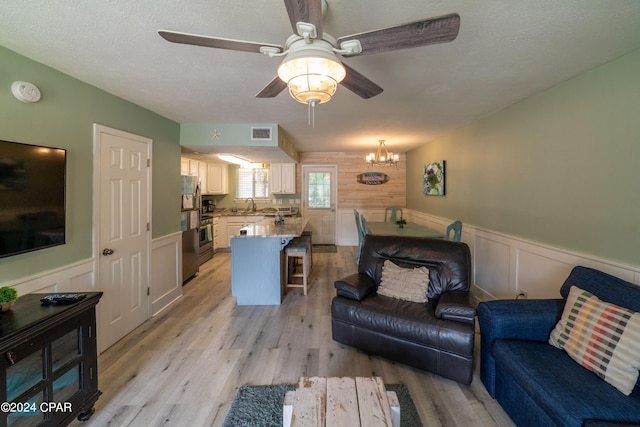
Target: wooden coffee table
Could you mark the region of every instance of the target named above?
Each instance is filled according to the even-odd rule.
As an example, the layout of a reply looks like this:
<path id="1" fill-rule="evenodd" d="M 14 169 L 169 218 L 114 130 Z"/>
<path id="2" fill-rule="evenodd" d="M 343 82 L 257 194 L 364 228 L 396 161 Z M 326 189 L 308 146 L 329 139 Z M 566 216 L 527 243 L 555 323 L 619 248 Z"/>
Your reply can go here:
<path id="1" fill-rule="evenodd" d="M 395 392 L 387 392 L 381 377 L 300 377 L 296 391 L 291 391 L 286 394 L 283 410 L 283 426 L 288 427 L 313 426 L 334 426 L 338 427 L 351 426 L 373 426 L 400 427 L 400 409 L 398 400 Z"/>

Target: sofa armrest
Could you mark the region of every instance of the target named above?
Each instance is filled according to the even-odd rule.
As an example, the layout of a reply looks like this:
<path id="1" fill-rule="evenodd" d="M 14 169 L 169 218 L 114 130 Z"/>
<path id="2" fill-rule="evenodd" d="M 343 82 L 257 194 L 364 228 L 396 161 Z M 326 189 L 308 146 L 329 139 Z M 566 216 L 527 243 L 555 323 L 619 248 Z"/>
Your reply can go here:
<path id="1" fill-rule="evenodd" d="M 436 306 L 435 314 L 437 318 L 465 323 L 474 326 L 475 324 L 476 309 L 470 304 L 469 297 L 469 292 L 465 291 L 449 291 L 442 294 Z"/>
<path id="2" fill-rule="evenodd" d="M 496 371 L 495 360 L 492 353 L 492 347 L 495 339 L 519 339 L 546 342 L 552 329 L 561 317 L 565 302 L 563 299 L 547 299 L 545 300 L 501 300 L 481 302 L 478 306 L 477 312 L 481 335 L 481 358 L 480 373 L 481 379 L 491 396 L 495 398 L 495 381 Z"/>
<path id="3" fill-rule="evenodd" d="M 334 286 L 337 291 L 337 295 L 340 296 L 359 301 L 376 290 L 375 282 L 368 276 L 363 274 L 355 273 L 351 275 L 335 281 Z"/>
<path id="4" fill-rule="evenodd" d="M 542 300 L 500 300 L 481 302 L 478 306 L 478 316 L 481 332 L 494 339 L 519 339 L 539 341 L 547 341 L 550 333 L 561 316 L 565 301 L 561 299 L 546 299 Z"/>

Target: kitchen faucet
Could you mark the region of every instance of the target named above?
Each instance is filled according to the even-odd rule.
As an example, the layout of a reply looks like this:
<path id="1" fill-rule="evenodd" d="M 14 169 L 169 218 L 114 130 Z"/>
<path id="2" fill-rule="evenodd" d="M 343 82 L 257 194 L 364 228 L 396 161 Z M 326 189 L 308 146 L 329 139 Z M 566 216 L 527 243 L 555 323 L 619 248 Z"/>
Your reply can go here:
<path id="1" fill-rule="evenodd" d="M 255 211 L 256 209 L 256 207 L 255 202 L 253 198 L 247 198 L 246 201 L 247 203 L 251 202 L 251 211 Z"/>

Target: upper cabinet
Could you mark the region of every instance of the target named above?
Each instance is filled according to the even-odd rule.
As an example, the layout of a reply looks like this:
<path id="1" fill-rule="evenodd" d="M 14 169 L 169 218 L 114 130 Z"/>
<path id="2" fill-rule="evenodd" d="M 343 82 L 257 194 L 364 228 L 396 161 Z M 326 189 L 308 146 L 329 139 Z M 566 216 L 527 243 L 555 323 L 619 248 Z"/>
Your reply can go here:
<path id="1" fill-rule="evenodd" d="M 196 160 L 187 158 L 181 157 L 181 175 L 194 176 L 199 176 L 200 168 L 200 162 Z"/>
<path id="2" fill-rule="evenodd" d="M 189 159 L 187 158 L 181 157 L 181 175 L 185 176 L 188 175 L 189 175 Z"/>
<path id="3" fill-rule="evenodd" d="M 296 173 L 295 163 L 271 163 L 270 168 L 271 194 L 294 194 L 296 191 L 296 187 L 295 183 Z"/>
<path id="4" fill-rule="evenodd" d="M 203 189 L 203 194 L 228 194 L 228 165 L 219 163 L 207 163 L 206 172 L 206 178 L 202 182 L 206 184 Z"/>
<path id="5" fill-rule="evenodd" d="M 205 161 L 200 161 L 183 157 L 181 157 L 181 175 L 194 176 L 198 176 L 202 194 L 228 194 L 228 165 L 219 163 L 209 163 Z"/>
<path id="6" fill-rule="evenodd" d="M 201 188 L 201 193 L 203 194 L 207 194 L 207 178 L 208 174 L 207 171 L 208 167 L 208 163 L 200 160 L 199 165 L 199 169 L 198 175 Z"/>

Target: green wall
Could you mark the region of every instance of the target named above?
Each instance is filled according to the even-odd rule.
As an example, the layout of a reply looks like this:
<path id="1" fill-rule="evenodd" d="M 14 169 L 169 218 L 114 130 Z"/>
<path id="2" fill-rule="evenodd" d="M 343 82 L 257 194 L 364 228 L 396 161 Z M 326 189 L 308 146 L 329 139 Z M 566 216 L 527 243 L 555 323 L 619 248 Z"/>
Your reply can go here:
<path id="1" fill-rule="evenodd" d="M 66 209 L 67 241 L 65 245 L 0 259 L 0 283 L 67 265 L 92 256 L 92 223 L 93 131 L 93 123 L 100 124 L 153 139 L 153 151 L 152 234 L 154 238 L 180 231 L 179 203 L 180 183 L 180 128 L 179 124 L 31 60 L 0 46 L 0 139 L 31 144 L 50 146 L 67 149 L 67 178 Z M 43 96 L 39 103 L 25 104 L 15 99 L 11 92 L 11 83 L 17 80 L 28 81 L 38 86 Z"/>
<path id="2" fill-rule="evenodd" d="M 408 153 L 407 178 L 407 207 L 438 216 L 462 221 L 480 227 L 632 265 L 640 265 L 640 75 L 640 49 L 537 94 L 452 134 L 440 137 Z M 422 194 L 422 167 L 423 163 L 446 159 L 446 197 L 426 196 Z"/>

